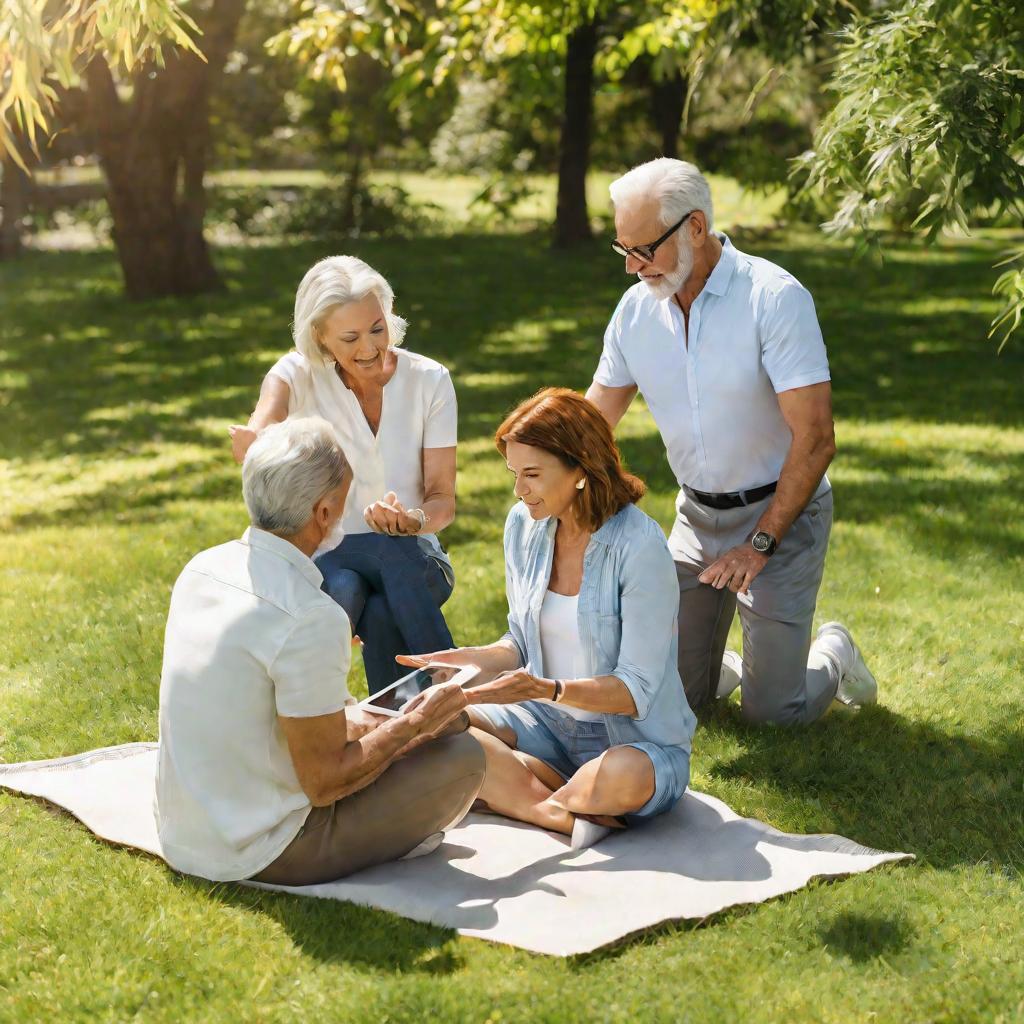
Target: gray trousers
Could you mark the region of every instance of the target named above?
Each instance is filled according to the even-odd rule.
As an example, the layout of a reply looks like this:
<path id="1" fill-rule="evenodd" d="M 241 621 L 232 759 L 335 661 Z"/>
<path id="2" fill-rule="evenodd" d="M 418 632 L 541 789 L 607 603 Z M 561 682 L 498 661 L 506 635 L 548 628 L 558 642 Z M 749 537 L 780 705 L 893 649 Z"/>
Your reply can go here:
<path id="1" fill-rule="evenodd" d="M 369 786 L 326 807 L 313 807 L 297 837 L 274 862 L 253 878 L 271 884 L 299 886 L 333 881 L 366 867 L 399 859 L 429 836 L 454 826 L 465 816 L 480 790 L 486 772 L 483 748 L 468 732 L 428 742 L 395 762 Z"/>
<path id="2" fill-rule="evenodd" d="M 741 710 L 745 718 L 757 722 L 796 723 L 814 721 L 828 710 L 838 688 L 838 671 L 833 662 L 813 652 L 808 662 L 813 617 L 832 523 L 832 491 L 828 489 L 814 497 L 793 525 L 745 596 L 698 582 L 699 574 L 731 548 L 747 542 L 772 496 L 745 507 L 720 511 L 704 506 L 680 491 L 677 501 L 677 517 L 668 542 L 676 564 L 680 593 L 678 666 L 689 703 L 695 709 L 714 698 L 730 626 L 738 607 L 743 632 Z"/>

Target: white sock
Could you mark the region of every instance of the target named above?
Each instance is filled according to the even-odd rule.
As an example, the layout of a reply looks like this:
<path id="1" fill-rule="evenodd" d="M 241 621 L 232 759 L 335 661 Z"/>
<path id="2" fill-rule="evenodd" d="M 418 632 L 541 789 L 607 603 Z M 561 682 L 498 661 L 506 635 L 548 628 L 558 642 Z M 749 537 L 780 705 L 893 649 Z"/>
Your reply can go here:
<path id="1" fill-rule="evenodd" d="M 429 836 L 400 859 L 403 860 L 410 860 L 427 855 L 435 851 L 442 843 L 444 839 L 444 832 L 436 832 Z"/>
<path id="2" fill-rule="evenodd" d="M 578 816 L 574 822 L 573 830 L 570 841 L 571 850 L 577 850 L 589 848 L 611 833 L 612 829 L 586 820 Z"/>

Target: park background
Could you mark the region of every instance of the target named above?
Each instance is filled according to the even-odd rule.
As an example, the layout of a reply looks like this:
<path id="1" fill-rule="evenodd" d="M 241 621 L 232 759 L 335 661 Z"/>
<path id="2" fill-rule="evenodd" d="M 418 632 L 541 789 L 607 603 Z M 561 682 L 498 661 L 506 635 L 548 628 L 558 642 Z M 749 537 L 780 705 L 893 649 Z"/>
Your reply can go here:
<path id="1" fill-rule="evenodd" d="M 491 433 L 509 407 L 545 384 L 587 387 L 608 317 L 629 280 L 611 249 L 607 183 L 631 164 L 667 153 L 696 161 L 711 177 L 717 229 L 795 274 L 813 292 L 832 363 L 838 453 L 831 472 L 837 515 L 817 617 L 850 624 L 880 682 L 880 705 L 801 729 L 746 728 L 732 703 L 703 715 L 695 741 L 692 786 L 788 832 L 840 832 L 872 847 L 915 852 L 918 860 L 693 924 L 666 926 L 614 949 L 573 961 L 548 960 L 370 910 L 183 879 L 148 857 L 108 848 L 52 808 L 0 793 L 0 1020 L 518 1020 L 1011 1021 L 1024 1019 L 1024 882 L 1024 613 L 1021 609 L 1024 479 L 1021 232 L 1023 16 L 1016 2 L 524 3 L 507 0 L 342 3 L 5 0 L 0 12 L 0 254 L 0 761 L 17 762 L 156 737 L 162 633 L 171 584 L 193 553 L 242 533 L 246 521 L 225 428 L 249 414 L 264 372 L 287 348 L 294 289 L 310 264 L 329 253 L 356 253 L 389 277 L 410 327 L 406 344 L 450 366 L 460 398 L 459 514 L 445 534 L 459 580 L 446 612 L 459 643 L 489 642 L 503 630 L 501 528 L 513 494 Z M 650 486 L 642 507 L 668 527 L 675 485 L 649 415 L 638 402 L 619 431 L 625 460 Z"/>

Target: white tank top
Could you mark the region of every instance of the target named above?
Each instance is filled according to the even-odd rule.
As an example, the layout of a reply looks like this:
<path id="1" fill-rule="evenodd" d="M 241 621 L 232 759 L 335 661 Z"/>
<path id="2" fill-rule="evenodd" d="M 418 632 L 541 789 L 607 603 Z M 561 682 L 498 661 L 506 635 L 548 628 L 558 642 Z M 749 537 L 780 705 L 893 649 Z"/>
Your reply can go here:
<path id="1" fill-rule="evenodd" d="M 545 676 L 550 679 L 576 679 L 582 677 L 583 656 L 578 628 L 578 596 L 566 596 L 548 590 L 542 604 L 539 621 L 541 645 Z M 603 720 L 603 714 L 575 708 L 560 702 L 556 708 L 578 720 L 587 721 Z"/>

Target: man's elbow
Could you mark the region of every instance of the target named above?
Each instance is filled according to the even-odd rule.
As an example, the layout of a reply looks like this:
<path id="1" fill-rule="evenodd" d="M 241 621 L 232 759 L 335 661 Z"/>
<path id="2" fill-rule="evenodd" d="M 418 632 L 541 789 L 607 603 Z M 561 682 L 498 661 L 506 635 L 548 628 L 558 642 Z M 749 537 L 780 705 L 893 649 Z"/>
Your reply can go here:
<path id="1" fill-rule="evenodd" d="M 836 455 L 837 449 L 833 425 L 829 424 L 828 428 L 822 432 L 818 446 L 822 459 L 829 465 Z"/>
<path id="2" fill-rule="evenodd" d="M 325 780 L 318 779 L 310 780 L 300 781 L 304 793 L 312 806 L 317 808 L 328 806 L 334 802 L 334 799 L 329 788 Z"/>
<path id="3" fill-rule="evenodd" d="M 314 768 L 308 768 L 304 771 L 296 773 L 301 789 L 313 807 L 321 807 L 328 806 L 334 802 L 336 798 L 335 794 L 338 787 L 338 780 L 329 778 L 327 773 Z"/>
<path id="4" fill-rule="evenodd" d="M 836 443 L 833 422 L 829 420 L 815 425 L 804 433 L 804 442 L 811 457 L 822 462 L 825 467 L 830 464 L 836 453 Z"/>

